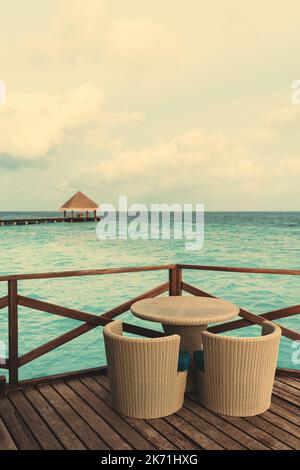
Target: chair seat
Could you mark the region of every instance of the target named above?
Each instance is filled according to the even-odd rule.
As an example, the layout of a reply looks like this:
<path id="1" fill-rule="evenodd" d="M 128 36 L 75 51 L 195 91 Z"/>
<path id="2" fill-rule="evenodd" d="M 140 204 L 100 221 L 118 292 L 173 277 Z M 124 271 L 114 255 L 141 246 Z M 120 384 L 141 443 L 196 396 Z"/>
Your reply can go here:
<path id="1" fill-rule="evenodd" d="M 204 371 L 204 355 L 202 350 L 197 350 L 199 351 L 195 351 L 193 355 L 193 359 L 197 369 L 201 371 Z"/>
<path id="2" fill-rule="evenodd" d="M 190 365 L 190 356 L 189 352 L 185 351 L 181 351 L 179 352 L 178 365 L 178 371 L 179 371 L 183 372 L 188 370 Z"/>

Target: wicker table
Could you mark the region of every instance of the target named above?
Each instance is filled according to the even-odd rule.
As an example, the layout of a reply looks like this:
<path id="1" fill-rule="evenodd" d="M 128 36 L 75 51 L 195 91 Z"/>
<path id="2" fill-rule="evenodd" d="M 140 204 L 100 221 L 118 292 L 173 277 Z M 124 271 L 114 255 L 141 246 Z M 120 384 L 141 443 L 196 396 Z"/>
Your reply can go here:
<path id="1" fill-rule="evenodd" d="M 178 334 L 181 336 L 180 349 L 190 352 L 192 358 L 193 352 L 202 349 L 202 343 L 201 332 L 207 329 L 208 324 L 222 322 L 233 318 L 238 315 L 239 311 L 238 307 L 230 302 L 223 300 L 213 298 L 185 296 L 173 296 L 169 297 L 163 297 L 146 299 L 136 302 L 131 306 L 131 310 L 134 315 L 145 320 L 157 322 L 161 322 L 164 330 L 167 335 Z M 193 361 L 191 361 L 191 365 L 189 370 L 186 391 L 190 392 L 195 390 L 196 384 L 194 373 L 195 371 Z"/>

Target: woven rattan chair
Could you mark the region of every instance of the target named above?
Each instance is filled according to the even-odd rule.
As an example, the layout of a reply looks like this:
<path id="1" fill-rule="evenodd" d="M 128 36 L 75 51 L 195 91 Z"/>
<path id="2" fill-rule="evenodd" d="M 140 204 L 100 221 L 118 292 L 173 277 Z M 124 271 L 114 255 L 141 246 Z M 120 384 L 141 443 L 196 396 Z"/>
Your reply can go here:
<path id="1" fill-rule="evenodd" d="M 169 415 L 179 410 L 183 404 L 186 381 L 187 371 L 178 371 L 180 336 L 176 335 L 151 339 L 141 339 L 122 336 L 122 322 L 118 320 L 105 325 L 103 332 L 104 336 L 113 407 L 120 413 L 130 417 L 146 419 L 156 418 Z"/>
<path id="2" fill-rule="evenodd" d="M 252 416 L 265 412 L 270 406 L 281 332 L 280 327 L 265 320 L 262 325 L 262 336 L 245 338 L 239 337 L 232 337 L 216 335 L 209 332 L 202 332 L 203 351 L 194 353 L 194 359 L 196 363 L 198 388 L 200 402 L 207 408 L 217 413 L 232 416 Z"/>

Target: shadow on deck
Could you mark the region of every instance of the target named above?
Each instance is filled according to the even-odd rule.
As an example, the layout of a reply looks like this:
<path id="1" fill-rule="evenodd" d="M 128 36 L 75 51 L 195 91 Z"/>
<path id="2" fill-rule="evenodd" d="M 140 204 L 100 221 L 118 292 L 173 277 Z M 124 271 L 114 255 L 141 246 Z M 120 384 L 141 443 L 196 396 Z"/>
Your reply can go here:
<path id="1" fill-rule="evenodd" d="M 271 409 L 259 416 L 246 418 L 234 418 L 217 415 L 200 406 L 193 394 L 187 396 L 183 408 L 174 415 L 162 419 L 140 420 L 123 417 L 116 413 L 111 406 L 108 380 L 105 372 L 33 385 L 10 391 L 0 397 L 0 449 L 91 449 L 104 450 L 108 449 L 121 450 L 139 449 L 146 450 L 156 449 L 163 450 L 232 449 L 241 450 L 248 449 L 267 450 L 272 449 L 281 450 L 300 449 L 300 379 L 283 375 L 276 376 Z"/>

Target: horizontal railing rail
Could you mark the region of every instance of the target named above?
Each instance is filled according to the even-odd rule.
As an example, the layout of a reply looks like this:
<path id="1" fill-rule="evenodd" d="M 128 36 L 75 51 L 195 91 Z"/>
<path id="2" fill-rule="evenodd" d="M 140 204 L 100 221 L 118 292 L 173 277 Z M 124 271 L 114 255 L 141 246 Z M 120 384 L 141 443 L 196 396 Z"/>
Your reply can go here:
<path id="1" fill-rule="evenodd" d="M 286 312 L 287 309 L 283 309 L 282 317 L 281 315 L 280 317 L 279 310 L 270 312 L 263 314 L 258 315 L 250 312 L 240 307 L 239 317 L 240 316 L 244 319 L 225 323 L 211 327 L 209 331 L 216 333 L 219 333 L 241 328 L 248 326 L 252 324 L 256 324 L 261 325 L 264 320 L 271 320 L 283 318 L 294 315 L 300 312 L 300 307 L 295 312 L 295 307 L 289 307 L 290 313 Z M 182 283 L 182 290 L 183 290 L 196 296 L 201 296 L 217 298 L 217 297 L 204 291 L 189 285 L 190 284 Z M 300 340 L 300 334 L 281 325 L 280 325 L 283 335 L 292 340 Z"/>
<path id="2" fill-rule="evenodd" d="M 171 269 L 176 267 L 176 265 L 169 265 L 145 266 L 134 267 L 112 268 L 95 269 L 91 270 L 62 271 L 60 272 L 36 273 L 28 274 L 4 275 L 0 276 L 0 282 L 10 281 L 43 279 L 58 278 L 75 277 L 94 276 L 99 275 L 116 274 L 120 274 L 142 272 L 150 271 L 167 270 Z"/>
<path id="3" fill-rule="evenodd" d="M 3 358 L 0 368 L 9 371 L 9 386 L 16 386 L 24 381 L 19 382 L 19 368 L 33 361 L 97 327 L 106 325 L 118 316 L 128 311 L 133 303 L 139 300 L 158 296 L 166 292 L 171 296 L 180 295 L 184 292 L 197 296 L 215 297 L 215 296 L 183 281 L 183 271 L 188 270 L 213 271 L 240 273 L 284 275 L 300 275 L 300 270 L 254 268 L 232 267 L 180 264 L 167 264 L 169 265 L 132 267 L 57 272 L 0 276 L 0 282 L 8 282 L 8 294 L 0 299 L 0 310 L 8 307 L 8 321 L 9 351 L 8 358 Z M 149 272 L 151 271 L 167 271 L 168 275 L 167 281 L 99 315 L 84 312 L 18 294 L 18 281 L 46 279 L 133 273 Z M 81 321 L 81 325 L 20 356 L 19 352 L 18 325 L 18 306 L 24 307 L 74 320 Z M 242 328 L 255 324 L 261 325 L 264 320 L 276 321 L 283 318 L 287 318 L 300 313 L 300 304 L 268 312 L 258 315 L 242 308 L 239 313 L 240 319 L 212 326 L 208 330 L 215 333 L 219 333 Z M 164 333 L 147 328 L 124 322 L 124 331 L 144 337 L 161 337 Z M 283 336 L 295 341 L 300 341 L 300 334 L 280 324 Z M 99 367 L 95 369 L 86 369 L 82 371 L 76 371 L 77 374 L 99 369 Z M 300 376 L 300 371 L 289 369 L 295 375 Z M 45 381 L 45 377 L 40 379 Z"/>
<path id="4" fill-rule="evenodd" d="M 265 268 L 243 267 L 238 267 L 216 266 L 201 265 L 181 264 L 177 264 L 177 267 L 181 269 L 190 270 L 214 271 L 230 272 L 255 274 L 290 275 L 300 275 L 300 270 L 290 269 L 275 269 Z"/>

